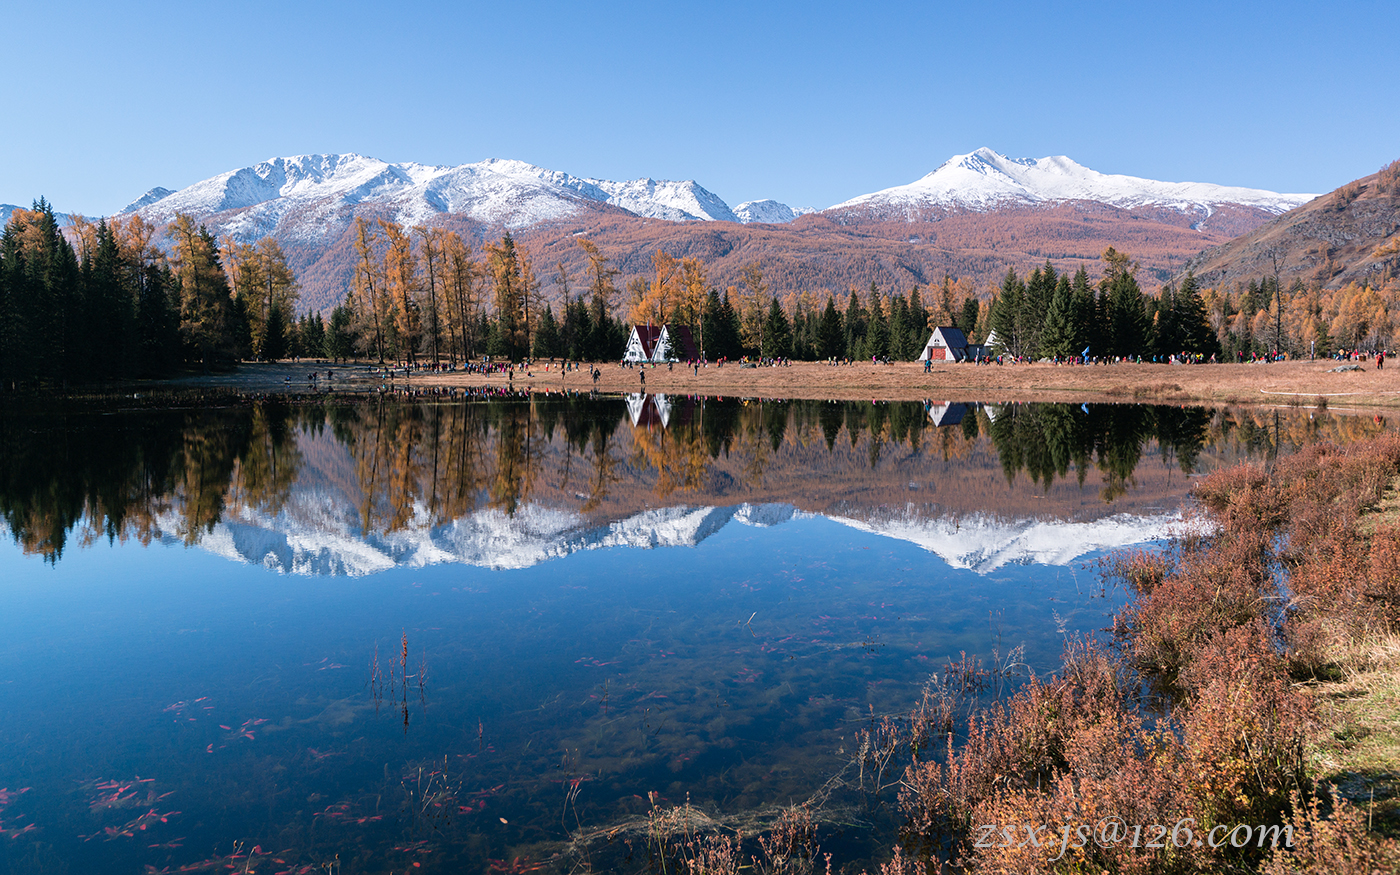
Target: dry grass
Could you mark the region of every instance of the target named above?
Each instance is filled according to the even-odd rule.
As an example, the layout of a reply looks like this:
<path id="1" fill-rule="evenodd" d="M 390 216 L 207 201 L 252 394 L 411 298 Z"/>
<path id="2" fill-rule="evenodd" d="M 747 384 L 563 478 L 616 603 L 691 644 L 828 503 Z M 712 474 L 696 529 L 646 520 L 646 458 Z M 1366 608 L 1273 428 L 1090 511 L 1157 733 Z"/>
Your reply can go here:
<path id="1" fill-rule="evenodd" d="M 1400 633 L 1384 633 L 1353 638 L 1339 637 L 1332 643 L 1340 676 L 1338 680 L 1317 683 L 1314 688 L 1322 728 L 1311 744 L 1310 755 L 1323 783 L 1336 785 L 1339 793 L 1366 813 L 1370 827 L 1383 834 L 1400 837 Z"/>

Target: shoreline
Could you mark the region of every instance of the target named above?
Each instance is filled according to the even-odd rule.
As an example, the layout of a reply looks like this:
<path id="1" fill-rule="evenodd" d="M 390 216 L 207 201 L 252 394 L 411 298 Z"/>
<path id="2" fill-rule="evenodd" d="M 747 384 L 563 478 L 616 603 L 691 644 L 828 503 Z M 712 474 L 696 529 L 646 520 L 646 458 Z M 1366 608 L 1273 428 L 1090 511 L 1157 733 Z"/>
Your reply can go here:
<path id="1" fill-rule="evenodd" d="M 181 377 L 113 387 L 121 392 L 131 388 L 218 389 L 255 393 L 368 392 L 387 386 L 400 390 L 487 387 L 527 392 L 591 392 L 622 395 L 642 391 L 658 394 L 822 400 L 1029 402 L 1084 402 L 1197 403 L 1272 407 L 1325 406 L 1330 408 L 1387 409 L 1400 407 L 1400 371 L 1375 369 L 1374 361 L 1356 363 L 1362 370 L 1336 373 L 1332 370 L 1347 363 L 1330 360 L 1267 363 L 1179 365 L 1136 363 L 1076 366 L 1040 363 L 999 365 L 938 364 L 926 375 L 920 362 L 831 364 L 799 362 L 787 366 L 744 368 L 736 363 L 692 369 L 682 365 L 626 369 L 614 362 L 599 365 L 600 376 L 595 388 L 586 367 L 564 373 L 556 362 L 515 369 L 513 380 L 504 373 L 483 374 L 414 372 L 384 381 L 381 367 L 366 363 L 333 365 L 323 360 L 272 363 L 243 363 L 230 373 Z M 328 367 L 335 376 L 325 380 Z"/>

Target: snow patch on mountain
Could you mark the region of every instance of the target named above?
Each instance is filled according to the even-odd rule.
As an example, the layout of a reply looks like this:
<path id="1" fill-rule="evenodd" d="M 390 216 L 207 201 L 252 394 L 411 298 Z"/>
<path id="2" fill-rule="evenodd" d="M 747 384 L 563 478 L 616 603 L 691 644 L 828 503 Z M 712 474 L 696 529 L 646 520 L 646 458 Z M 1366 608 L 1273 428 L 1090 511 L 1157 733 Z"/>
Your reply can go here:
<path id="1" fill-rule="evenodd" d="M 833 520 L 857 529 L 913 543 L 937 555 L 950 565 L 986 575 L 1008 564 L 1037 564 L 1065 566 L 1091 553 L 1135 545 L 1167 537 L 1182 520 L 1178 512 L 1147 516 L 1121 514 L 1090 521 L 1046 520 L 1036 519 L 1006 520 L 984 513 L 958 518 L 926 518 L 912 509 L 861 518 L 832 516 Z"/>
<path id="2" fill-rule="evenodd" d="M 166 223 L 182 212 L 202 219 L 218 215 L 220 230 L 243 240 L 270 234 L 307 242 L 335 237 L 351 222 L 354 209 L 367 204 L 381 206 L 388 215 L 404 225 L 422 224 L 444 214 L 464 216 L 485 223 L 514 229 L 566 219 L 586 209 L 604 205 L 619 208 L 639 216 L 676 221 L 740 221 L 723 200 L 695 182 L 642 179 L 623 182 L 578 177 L 514 160 L 495 159 L 455 166 L 396 164 L 355 154 L 278 157 L 256 165 L 220 174 L 175 192 L 155 188 L 122 212 L 140 212 L 149 222 Z"/>
<path id="3" fill-rule="evenodd" d="M 135 212 L 160 200 L 174 193 L 173 191 L 159 186 L 151 189 L 139 198 L 126 205 L 119 213 L 124 214 Z"/>
<path id="4" fill-rule="evenodd" d="M 1012 159 L 985 147 L 968 154 L 955 156 L 933 171 L 915 182 L 864 195 L 838 204 L 832 210 L 860 207 L 889 211 L 913 211 L 928 207 L 957 207 L 980 211 L 1008 205 L 1050 203 L 1074 200 L 1094 201 L 1126 208 L 1154 205 L 1185 211 L 1194 211 L 1220 204 L 1235 204 L 1257 207 L 1279 215 L 1316 197 L 1311 194 L 1284 194 L 1262 190 L 1189 182 L 1162 182 L 1135 177 L 1100 173 L 1089 169 L 1062 155 L 1036 159 Z"/>
<path id="5" fill-rule="evenodd" d="M 425 506 L 414 506 L 410 519 L 392 533 L 364 533 L 357 514 L 327 494 L 297 498 L 273 515 L 242 505 L 230 507 L 225 519 L 199 538 L 199 547 L 231 560 L 300 575 L 362 576 L 397 567 L 461 564 L 497 570 L 527 568 L 582 551 L 616 548 L 696 547 L 732 522 L 753 527 L 774 527 L 796 519 L 826 518 L 857 530 L 909 542 L 937 555 L 950 566 L 986 575 L 1008 564 L 1068 565 L 1087 554 L 1162 539 L 1182 522 L 1179 513 L 1143 517 L 1124 514 L 1088 521 L 1029 519 L 1009 520 L 990 515 L 928 518 L 912 507 L 861 515 L 823 515 L 800 511 L 788 504 L 744 504 L 726 507 L 690 506 L 651 509 L 598 525 L 571 511 L 527 504 L 512 515 L 488 508 L 451 522 L 436 524 Z M 183 543 L 182 519 L 174 510 L 158 522 L 169 543 Z"/>
<path id="6" fill-rule="evenodd" d="M 771 199 L 762 199 L 742 203 L 734 208 L 733 212 L 739 222 L 746 224 L 754 223 L 773 224 L 787 223 L 799 216 L 815 212 L 815 208 L 794 208 Z"/>

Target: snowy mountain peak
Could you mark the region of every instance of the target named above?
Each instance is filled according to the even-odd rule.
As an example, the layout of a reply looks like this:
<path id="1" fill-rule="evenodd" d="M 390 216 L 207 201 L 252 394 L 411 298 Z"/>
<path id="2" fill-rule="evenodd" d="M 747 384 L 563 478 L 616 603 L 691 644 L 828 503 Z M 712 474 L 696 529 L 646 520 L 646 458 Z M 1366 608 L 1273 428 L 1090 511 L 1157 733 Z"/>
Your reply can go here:
<path id="1" fill-rule="evenodd" d="M 742 203 L 734 208 L 734 213 L 740 222 L 747 224 L 753 223 L 774 224 L 790 222 L 796 217 L 817 211 L 813 208 L 794 208 L 771 199 L 762 199 Z"/>
<path id="2" fill-rule="evenodd" d="M 154 187 L 140 197 L 123 208 L 119 213 L 124 214 L 131 213 L 156 202 L 174 193 L 173 191 L 162 187 Z"/>
<path id="3" fill-rule="evenodd" d="M 1186 211 L 1210 211 L 1219 203 L 1257 207 L 1277 215 L 1313 199 L 1313 194 L 1283 194 L 1261 190 L 1193 182 L 1176 183 L 1095 172 L 1065 156 L 1013 159 L 984 146 L 968 154 L 954 156 L 915 182 L 854 198 L 832 208 L 865 207 L 887 212 L 914 212 L 927 207 L 954 207 L 982 211 L 1004 205 L 1038 204 L 1080 200 L 1098 202 L 1125 208 L 1154 205 Z"/>
<path id="4" fill-rule="evenodd" d="M 277 158 L 214 176 L 176 192 L 155 188 L 128 206 L 123 213 L 140 211 L 149 221 L 168 222 L 180 211 L 204 218 L 221 214 L 222 231 L 247 238 L 285 231 L 284 219 L 293 218 L 300 229 L 288 235 L 296 238 L 323 235 L 348 221 L 348 211 L 365 202 L 384 206 L 403 224 L 418 224 L 441 214 L 462 215 L 483 222 L 517 228 L 568 218 L 589 207 L 607 206 L 623 209 L 638 216 L 673 221 L 742 221 L 723 200 L 693 180 L 659 180 L 649 177 L 622 182 L 575 176 L 512 159 L 491 158 L 477 163 L 454 166 L 391 163 L 353 153 L 305 155 Z M 786 221 L 767 217 L 761 221 Z"/>

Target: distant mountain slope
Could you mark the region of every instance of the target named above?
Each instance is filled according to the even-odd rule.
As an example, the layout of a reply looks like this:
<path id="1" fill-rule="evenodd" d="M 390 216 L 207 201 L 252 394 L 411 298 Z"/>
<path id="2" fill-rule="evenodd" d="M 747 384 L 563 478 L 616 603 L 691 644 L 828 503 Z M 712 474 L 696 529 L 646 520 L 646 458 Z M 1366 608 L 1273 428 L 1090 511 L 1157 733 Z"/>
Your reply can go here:
<path id="1" fill-rule="evenodd" d="M 985 147 L 965 155 L 954 156 L 937 169 L 913 183 L 863 195 L 830 208 L 827 213 L 857 209 L 886 216 L 917 217 L 930 208 L 959 208 L 986 212 L 1002 207 L 1074 201 L 1089 201 L 1127 209 L 1146 206 L 1163 207 L 1199 216 L 1202 225 L 1218 205 L 1258 208 L 1277 215 L 1311 200 L 1315 195 L 1289 194 L 1203 183 L 1173 183 L 1095 172 L 1062 155 L 1036 159 L 1012 159 Z"/>
<path id="2" fill-rule="evenodd" d="M 1352 282 L 1369 282 L 1376 286 L 1400 274 L 1400 160 L 1379 172 L 1347 184 L 1236 239 L 1197 255 L 1187 265 L 1206 286 L 1223 287 L 1274 274 L 1276 268 L 1281 282 L 1286 286 L 1295 280 L 1325 288 L 1337 288 Z"/>
<path id="3" fill-rule="evenodd" d="M 452 167 L 391 163 L 354 154 L 340 155 L 311 155 L 272 159 L 254 166 L 221 174 L 176 192 L 154 189 L 126 209 L 140 210 L 145 218 L 166 223 L 177 211 L 204 216 L 236 211 L 250 211 L 231 224 L 233 234 L 277 233 L 291 217 L 300 222 L 368 204 L 378 204 L 398 222 L 408 225 L 430 221 L 445 214 L 512 229 L 571 218 L 596 206 L 614 206 L 641 217 L 680 221 L 740 221 L 722 200 L 693 181 L 636 180 L 621 182 L 578 177 L 517 161 L 495 159 Z"/>
<path id="4" fill-rule="evenodd" d="M 1063 270 L 1094 262 L 1108 245 L 1129 252 L 1143 267 L 1148 281 L 1167 278 L 1202 250 L 1254 229 L 1307 197 L 1195 183 L 1169 183 L 1096 173 L 1066 158 L 1011 159 L 987 149 L 954 158 L 917 182 L 856 198 L 824 211 L 797 210 L 770 200 L 749 201 L 734 209 L 694 181 L 637 180 L 621 182 L 579 177 L 517 161 L 495 159 L 452 167 L 391 163 L 354 154 L 283 157 L 215 176 L 179 191 L 153 189 L 129 207 L 159 226 L 184 211 L 220 233 L 250 242 L 268 234 L 279 239 L 302 283 L 302 309 L 324 310 L 343 301 L 351 272 L 350 230 L 357 216 L 452 228 L 477 245 L 510 229 L 549 274 L 559 262 L 577 277 L 585 266 L 575 238 L 586 234 L 597 242 L 626 276 L 650 272 L 650 255 L 660 247 L 677 256 L 696 255 L 706 260 L 711 281 L 722 288 L 738 282 L 742 265 L 759 261 L 774 292 L 864 289 L 874 282 L 884 288 L 936 284 L 944 274 L 969 277 L 980 283 L 1000 278 L 1009 266 L 1023 272 L 1048 260 Z"/>

